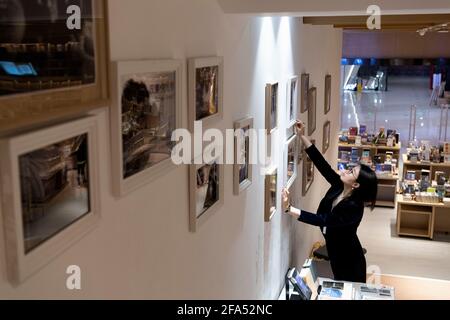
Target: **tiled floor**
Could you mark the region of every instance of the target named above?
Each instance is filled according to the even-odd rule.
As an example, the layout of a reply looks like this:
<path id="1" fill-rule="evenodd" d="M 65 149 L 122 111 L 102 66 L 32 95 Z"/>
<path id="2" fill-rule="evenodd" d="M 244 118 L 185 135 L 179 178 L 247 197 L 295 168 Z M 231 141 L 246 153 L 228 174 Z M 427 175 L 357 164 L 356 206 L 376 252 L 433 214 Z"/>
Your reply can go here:
<path id="1" fill-rule="evenodd" d="M 450 236 L 443 234 L 435 234 L 434 240 L 429 240 L 420 238 L 398 237 L 396 233 L 396 210 L 387 208 L 377 208 L 372 212 L 366 211 L 363 221 L 358 231 L 359 238 L 363 246 L 368 251 L 366 257 L 368 266 L 378 266 L 382 274 L 402 275 L 435 279 L 450 280 Z"/>
<path id="2" fill-rule="evenodd" d="M 417 105 L 417 115 L 416 138 L 419 140 L 429 140 L 435 143 L 439 140 L 439 126 L 441 115 L 440 108 L 436 106 L 430 107 L 429 103 L 430 101 L 431 92 L 428 88 L 429 84 L 429 78 L 419 78 L 391 77 L 389 84 L 390 91 L 386 92 L 370 92 L 366 93 L 346 92 L 342 92 L 342 115 L 341 128 L 347 128 L 361 124 L 367 125 L 368 130 L 372 131 L 375 125 L 377 131 L 380 126 L 399 130 L 403 146 L 407 145 L 409 132 L 410 112 L 411 105 Z M 450 129 L 448 129 L 448 136 L 450 139 Z"/>

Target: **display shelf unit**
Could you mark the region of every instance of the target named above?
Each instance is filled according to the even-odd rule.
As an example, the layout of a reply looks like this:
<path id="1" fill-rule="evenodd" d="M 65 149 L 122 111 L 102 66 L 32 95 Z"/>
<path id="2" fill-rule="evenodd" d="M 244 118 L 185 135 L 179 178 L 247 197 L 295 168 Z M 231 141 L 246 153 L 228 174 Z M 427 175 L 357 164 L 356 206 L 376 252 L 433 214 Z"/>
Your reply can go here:
<path id="1" fill-rule="evenodd" d="M 429 170 L 431 174 L 431 175 L 432 180 L 434 176 L 436 171 L 443 171 L 448 177 L 450 174 L 450 163 L 444 163 L 422 162 L 420 161 L 414 162 L 407 160 L 407 155 L 403 153 L 402 157 L 403 163 L 403 180 L 406 176 L 407 171 L 416 171 L 416 177 L 420 176 L 418 171 L 422 170 L 423 169 Z"/>
<path id="2" fill-rule="evenodd" d="M 388 207 L 395 208 L 396 204 L 396 197 L 399 177 L 398 174 L 384 174 L 378 175 L 377 173 L 378 183 L 378 193 L 377 197 L 376 206 L 383 207 Z M 393 147 L 382 146 L 372 145 L 357 145 L 353 144 L 339 143 L 338 146 L 338 154 L 340 155 L 342 151 L 348 151 L 356 147 L 359 151 L 359 156 L 361 156 L 363 150 L 370 150 L 370 157 L 379 154 L 386 154 L 387 150 L 393 152 L 393 157 L 397 159 L 397 163 L 399 163 L 400 157 L 401 143 L 400 143 Z M 337 162 L 344 163 L 349 163 L 349 161 L 343 161 L 339 158 Z"/>
<path id="3" fill-rule="evenodd" d="M 400 236 L 407 236 L 420 237 L 432 239 L 435 231 L 448 232 L 450 231 L 450 204 L 438 203 L 429 203 L 413 201 L 405 201 L 402 195 L 397 195 L 397 202 L 398 206 L 397 211 L 397 234 Z"/>

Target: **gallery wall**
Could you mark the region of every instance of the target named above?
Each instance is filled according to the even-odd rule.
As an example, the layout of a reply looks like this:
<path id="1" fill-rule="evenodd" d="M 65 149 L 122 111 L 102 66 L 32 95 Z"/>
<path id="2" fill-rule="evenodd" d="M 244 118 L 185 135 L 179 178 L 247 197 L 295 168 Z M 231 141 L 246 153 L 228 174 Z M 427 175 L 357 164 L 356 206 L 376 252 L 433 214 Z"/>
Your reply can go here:
<path id="1" fill-rule="evenodd" d="M 317 229 L 293 221 L 290 217 L 277 214 L 270 223 L 264 223 L 264 178 L 260 173 L 259 167 L 255 167 L 252 186 L 238 197 L 233 195 L 232 165 L 225 168 L 225 204 L 195 234 L 189 232 L 189 213 L 188 166 L 181 166 L 118 201 L 112 195 L 111 161 L 109 115 L 105 107 L 100 116 L 100 172 L 102 216 L 98 227 L 17 288 L 13 288 L 6 280 L 4 255 L 0 255 L 0 298 L 53 298 L 200 299 L 276 299 L 283 286 L 283 276 L 289 266 L 302 264 L 309 254 L 312 245 L 322 237 Z M 112 60 L 155 59 L 182 59 L 209 56 L 223 56 L 225 64 L 224 99 L 224 117 L 215 124 L 220 129 L 232 128 L 234 121 L 249 116 L 255 117 L 255 128 L 264 128 L 264 89 L 267 82 L 280 82 L 280 127 L 276 135 L 273 164 L 278 166 L 283 176 L 282 149 L 287 135 L 284 131 L 285 119 L 286 84 L 289 77 L 306 72 L 310 74 L 310 83 L 318 88 L 317 111 L 317 129 L 313 136 L 321 149 L 323 124 L 327 118 L 332 121 L 331 146 L 325 157 L 332 162 L 336 157 L 336 141 L 340 117 L 338 88 L 342 33 L 329 27 L 305 26 L 296 18 L 261 18 L 226 15 L 215 1 L 201 0 L 134 0 L 130 2 L 109 0 L 110 55 Z M 301 199 L 301 167 L 293 191 L 295 204 L 312 211 L 317 208 L 319 200 L 326 190 L 327 184 L 316 171 L 315 181 L 306 197 Z M 66 270 L 69 265 L 80 265 L 82 274 L 82 291 L 70 291 L 66 289 Z M 332 110 L 326 117 L 323 113 L 325 74 L 333 75 Z M 183 123 L 187 127 L 187 84 L 183 82 Z M 306 121 L 307 112 L 299 116 Z M 2 240 L 0 250 L 4 253 L 4 244 Z M 277 204 L 281 211 L 281 196 Z M 183 79 L 187 79 L 186 66 Z"/>

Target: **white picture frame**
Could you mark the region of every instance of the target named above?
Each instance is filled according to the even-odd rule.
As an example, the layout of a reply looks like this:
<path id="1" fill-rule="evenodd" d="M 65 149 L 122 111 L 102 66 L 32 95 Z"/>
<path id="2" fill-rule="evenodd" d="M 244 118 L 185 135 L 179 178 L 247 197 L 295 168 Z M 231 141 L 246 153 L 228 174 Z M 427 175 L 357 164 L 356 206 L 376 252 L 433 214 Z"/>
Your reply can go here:
<path id="1" fill-rule="evenodd" d="M 254 128 L 254 119 L 250 117 L 244 119 L 236 121 L 234 125 L 235 132 L 234 155 L 234 164 L 233 169 L 234 177 L 234 181 L 233 185 L 234 195 L 238 195 L 251 186 L 253 178 L 252 176 L 253 172 L 253 165 L 250 164 L 251 146 L 251 140 L 249 135 L 243 132 L 243 135 L 238 138 L 237 133 L 238 130 L 250 130 Z M 247 174 L 244 179 L 241 177 L 243 168 L 243 164 L 247 166 Z M 242 148 L 242 143 L 244 144 L 245 150 L 242 152 Z M 240 158 L 244 156 L 244 160 Z M 243 156 L 242 153 L 245 153 Z M 246 132 L 250 133 L 249 131 Z"/>
<path id="2" fill-rule="evenodd" d="M 193 233 L 197 232 L 201 226 L 223 206 L 224 202 L 224 165 L 220 163 L 221 154 L 210 163 L 193 164 L 189 166 L 189 231 Z M 214 177 L 211 178 L 211 171 L 208 172 L 208 185 L 203 184 L 203 185 L 199 187 L 199 174 L 204 166 L 215 166 L 216 166 Z M 214 203 L 206 205 L 209 196 L 211 180 L 213 180 L 218 177 L 219 180 L 215 187 L 215 197 L 218 198 Z M 206 180 L 203 176 L 202 183 Z M 193 163 L 198 163 L 201 161 L 196 161 Z"/>
<path id="3" fill-rule="evenodd" d="M 285 143 L 284 150 L 284 156 L 285 188 L 290 189 L 296 179 L 298 175 L 298 136 L 294 135 Z M 292 166 L 292 175 L 289 174 L 289 166 Z"/>
<path id="4" fill-rule="evenodd" d="M 267 134 L 271 134 L 278 129 L 278 117 L 279 95 L 279 82 L 271 83 L 266 84 L 265 91 L 265 125 Z"/>
<path id="5" fill-rule="evenodd" d="M 298 76 L 293 76 L 288 80 L 287 85 L 287 90 L 286 95 L 287 99 L 286 109 L 287 127 L 289 128 L 295 125 L 297 119 L 299 107 L 300 95 L 299 81 Z"/>
<path id="6" fill-rule="evenodd" d="M 265 177 L 264 205 L 264 222 L 270 222 L 277 213 L 278 211 L 277 207 L 278 195 L 278 167 L 272 167 L 267 170 Z"/>
<path id="7" fill-rule="evenodd" d="M 182 78 L 183 62 L 179 60 L 138 60 L 134 61 L 117 61 L 112 63 L 112 69 L 111 73 L 112 83 L 112 104 L 110 120 L 111 125 L 113 192 L 116 198 L 120 198 L 166 174 L 176 168 L 168 152 L 162 155 L 165 159 L 158 162 L 129 175 L 128 170 L 124 165 L 125 159 L 124 145 L 123 116 L 124 118 L 123 109 L 122 96 L 126 81 L 133 80 L 141 84 L 145 84 L 148 91 L 152 91 L 154 87 L 161 88 L 152 83 L 158 81 L 157 75 L 163 75 L 167 77 L 166 81 L 174 84 L 175 88 L 168 89 L 171 96 L 174 100 L 174 106 L 175 116 L 171 115 L 169 123 L 172 129 L 177 129 L 182 128 L 183 123 L 182 102 Z M 158 104 L 151 101 L 153 92 L 150 93 L 149 104 L 151 109 L 155 108 Z M 168 132 L 165 136 L 165 143 L 170 144 L 171 132 Z M 153 95 L 159 97 L 159 92 Z M 171 101 L 169 107 L 173 105 Z"/>
<path id="8" fill-rule="evenodd" d="M 0 142 L 1 157 L 0 158 L 0 167 L 2 178 L 2 204 L 3 222 L 5 238 L 7 275 L 8 280 L 13 286 L 17 286 L 42 268 L 97 226 L 100 218 L 100 205 L 98 167 L 98 116 L 92 116 L 44 129 L 5 139 Z M 22 198 L 19 157 L 41 149 L 86 134 L 87 152 L 89 187 L 88 211 L 75 220 L 71 221 L 68 225 L 40 241 L 38 245 L 26 253 Z"/>
<path id="9" fill-rule="evenodd" d="M 203 126 L 210 126 L 215 121 L 223 118 L 223 105 L 224 61 L 223 57 L 207 57 L 203 58 L 190 58 L 188 64 L 188 92 L 189 128 L 193 130 L 195 120 L 196 121 L 201 121 Z M 209 71 L 215 75 L 214 88 L 215 95 L 211 99 L 218 105 L 213 107 L 218 110 L 208 115 L 198 115 L 197 111 L 202 112 L 198 107 L 204 105 L 200 99 L 200 95 L 196 93 L 200 91 L 199 86 L 203 83 L 198 76 L 201 70 Z"/>

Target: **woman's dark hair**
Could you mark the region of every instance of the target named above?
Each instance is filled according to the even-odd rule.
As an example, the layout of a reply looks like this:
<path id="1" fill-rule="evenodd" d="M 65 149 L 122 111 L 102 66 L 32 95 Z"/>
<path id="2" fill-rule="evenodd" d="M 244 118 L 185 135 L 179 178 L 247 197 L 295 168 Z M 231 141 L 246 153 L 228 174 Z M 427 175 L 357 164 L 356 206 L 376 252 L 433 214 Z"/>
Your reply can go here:
<path id="1" fill-rule="evenodd" d="M 372 211 L 374 209 L 376 201 L 378 189 L 378 180 L 375 172 L 371 168 L 367 166 L 362 164 L 360 166 L 360 170 L 357 182 L 361 186 L 353 191 L 353 195 L 371 207 Z"/>

